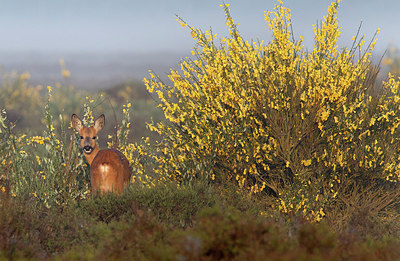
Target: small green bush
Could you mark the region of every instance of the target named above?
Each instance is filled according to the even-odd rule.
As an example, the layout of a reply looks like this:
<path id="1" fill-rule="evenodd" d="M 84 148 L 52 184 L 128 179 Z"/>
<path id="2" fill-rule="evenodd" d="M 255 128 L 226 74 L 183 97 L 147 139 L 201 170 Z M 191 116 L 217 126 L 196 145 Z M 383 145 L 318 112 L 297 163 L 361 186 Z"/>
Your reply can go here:
<path id="1" fill-rule="evenodd" d="M 0 205 L 0 258 L 14 259 L 15 258 L 42 259 L 47 258 L 53 255 L 62 253 L 73 246 L 82 244 L 88 240 L 87 236 L 88 234 L 87 230 L 92 220 L 85 215 L 73 208 L 47 208 L 44 204 L 39 205 L 32 199 L 10 199 L 8 202 L 2 201 Z"/>

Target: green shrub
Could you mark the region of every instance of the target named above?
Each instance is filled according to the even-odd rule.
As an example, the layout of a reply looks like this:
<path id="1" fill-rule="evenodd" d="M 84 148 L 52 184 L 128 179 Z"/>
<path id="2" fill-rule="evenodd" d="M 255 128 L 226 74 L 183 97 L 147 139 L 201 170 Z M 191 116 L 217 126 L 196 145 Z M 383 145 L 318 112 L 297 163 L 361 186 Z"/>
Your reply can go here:
<path id="1" fill-rule="evenodd" d="M 272 220 L 255 216 L 245 212 L 241 212 L 231 206 L 227 208 L 216 207 L 203 209 L 198 217 L 197 225 L 192 230 L 188 230 L 181 234 L 177 240 L 178 244 L 174 246 L 178 251 L 180 257 L 185 260 L 351 260 L 395 260 L 400 256 L 399 241 L 393 238 L 387 239 L 364 239 L 351 233 L 344 233 L 339 236 L 326 224 L 311 223 L 304 221 L 293 224 L 289 227 L 280 225 Z"/>
<path id="2" fill-rule="evenodd" d="M 192 219 L 202 207 L 215 205 L 218 196 L 213 194 L 215 190 L 207 185 L 197 184 L 181 187 L 172 183 L 166 184 L 159 184 L 153 187 L 144 187 L 137 185 L 132 185 L 126 190 L 122 196 L 108 194 L 85 201 L 79 202 L 80 206 L 86 213 L 100 221 L 108 223 L 114 220 L 119 220 L 122 218 L 134 218 L 138 213 L 149 212 L 161 222 L 167 224 L 172 227 L 186 227 L 192 225 Z"/>
<path id="3" fill-rule="evenodd" d="M 74 246 L 84 243 L 88 240 L 87 235 L 89 234 L 87 230 L 91 220 L 85 215 L 73 208 L 48 208 L 43 204 L 39 205 L 33 199 L 25 198 L 13 198 L 6 202 L 2 201 L 0 205 L 0 258 L 13 259 L 25 258 L 32 259 L 44 259 L 56 254 L 60 254 Z"/>
<path id="4" fill-rule="evenodd" d="M 135 199 L 125 194 L 122 196 L 115 195 L 110 193 L 104 195 L 93 198 L 79 203 L 79 207 L 83 212 L 99 221 L 103 222 L 108 223 L 114 220 L 119 220 L 125 216 L 132 216 L 135 204 Z"/>

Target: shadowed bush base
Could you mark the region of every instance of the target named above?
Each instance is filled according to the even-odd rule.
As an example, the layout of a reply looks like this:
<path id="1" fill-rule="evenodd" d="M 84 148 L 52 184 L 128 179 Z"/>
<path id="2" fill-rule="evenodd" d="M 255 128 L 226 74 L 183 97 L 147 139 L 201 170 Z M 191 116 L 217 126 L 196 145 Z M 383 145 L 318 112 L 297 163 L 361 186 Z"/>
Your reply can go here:
<path id="1" fill-rule="evenodd" d="M 264 206 L 262 198 L 239 197 L 240 193 L 202 183 L 196 183 L 189 186 L 159 185 L 153 188 L 143 188 L 133 185 L 120 197 L 111 194 L 82 201 L 70 206 L 47 208 L 36 204 L 34 197 L 23 200 L 3 197 L 0 209 L 0 258 L 13 259 L 41 259 L 46 258 L 62 260 L 262 260 L 270 259 L 275 260 L 393 260 L 400 258 L 400 241 L 388 231 L 377 234 L 372 234 L 378 226 L 372 227 L 373 222 L 366 222 L 347 227 L 341 231 L 334 231 L 329 223 L 313 224 L 298 216 L 289 217 Z"/>

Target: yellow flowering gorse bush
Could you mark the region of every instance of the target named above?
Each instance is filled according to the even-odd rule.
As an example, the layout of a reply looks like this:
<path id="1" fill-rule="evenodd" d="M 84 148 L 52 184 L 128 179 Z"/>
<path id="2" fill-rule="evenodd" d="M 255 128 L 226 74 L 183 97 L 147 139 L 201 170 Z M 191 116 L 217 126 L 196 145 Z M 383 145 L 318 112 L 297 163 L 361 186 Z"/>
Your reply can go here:
<path id="1" fill-rule="evenodd" d="M 265 192 L 276 197 L 275 207 L 285 212 L 300 213 L 311 220 L 318 221 L 325 215 L 326 209 L 346 187 L 353 182 L 366 183 L 398 181 L 400 168 L 398 131 L 399 121 L 399 81 L 390 76 L 378 91 L 374 89 L 374 70 L 369 59 L 377 39 L 366 46 L 364 37 L 355 36 L 352 49 L 339 49 L 337 42 L 340 34 L 337 18 L 339 1 L 332 3 L 320 25 L 314 25 L 315 39 L 313 49 L 308 53 L 304 48 L 301 37 L 297 42 L 292 36 L 290 11 L 280 0 L 274 11 L 265 13 L 265 18 L 274 38 L 269 42 L 248 42 L 241 37 L 236 25 L 230 15 L 228 5 L 224 5 L 229 36 L 216 43 L 217 37 L 210 31 L 203 32 L 189 26 L 182 20 L 178 18 L 180 24 L 189 29 L 197 44 L 193 51 L 194 59 L 187 58 L 181 62 L 181 71 L 171 70 L 169 77 L 171 85 L 164 83 L 153 72 L 145 82 L 149 92 L 157 94 L 160 104 L 169 123 L 149 123 L 149 128 L 163 136 L 163 140 L 156 145 L 158 152 L 154 157 L 159 165 L 154 170 L 162 177 L 185 183 L 196 177 L 207 178 L 214 182 L 235 181 L 239 187 L 252 193 Z"/>

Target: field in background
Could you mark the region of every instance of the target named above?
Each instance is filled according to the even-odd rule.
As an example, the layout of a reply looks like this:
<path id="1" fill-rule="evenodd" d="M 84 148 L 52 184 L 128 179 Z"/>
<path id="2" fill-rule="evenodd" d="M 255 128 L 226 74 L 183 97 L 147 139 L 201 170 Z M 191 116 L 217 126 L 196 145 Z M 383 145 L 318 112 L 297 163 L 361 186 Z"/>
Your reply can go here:
<path id="1" fill-rule="evenodd" d="M 152 117 L 156 120 L 161 120 L 161 111 L 155 107 L 155 100 L 145 89 L 144 84 L 140 81 L 130 80 L 104 88 L 95 88 L 91 89 L 77 88 L 72 84 L 71 77 L 71 72 L 65 67 L 64 61 L 62 66 L 58 65 L 58 76 L 59 80 L 52 85 L 34 85 L 31 81 L 31 73 L 25 73 L 19 74 L 15 72 L 8 73 L 8 72 L 2 74 L 3 82 L 0 92 L 0 102 L 3 108 L 7 110 L 8 119 L 16 125 L 14 131 L 31 135 L 40 133 L 44 127 L 42 118 L 44 111 L 44 106 L 47 101 L 47 87 L 49 86 L 55 91 L 50 103 L 51 110 L 54 115 L 60 115 L 60 118 L 55 119 L 54 125 L 59 129 L 61 122 L 61 117 L 66 122 L 73 113 L 82 115 L 83 111 L 83 104 L 90 99 L 96 101 L 94 114 L 105 114 L 107 123 L 105 133 L 113 133 L 116 125 L 120 120 L 118 113 L 121 109 L 123 104 L 131 102 L 133 106 L 133 113 L 132 117 L 138 125 L 133 126 L 133 134 L 131 138 L 138 139 L 152 134 L 147 131 L 145 123 L 150 121 Z"/>
<path id="2" fill-rule="evenodd" d="M 133 79 L 141 81 L 144 77 L 148 76 L 148 70 L 153 70 L 159 72 L 161 77 L 165 79 L 171 67 L 178 64 L 181 58 L 189 55 L 182 53 L 169 53 L 165 52 L 155 53 L 128 53 L 124 52 L 120 53 L 87 53 L 83 52 L 51 53 L 35 52 L 34 51 L 25 53 L 15 52 L 0 52 L 0 62 L 2 71 L 8 72 L 15 71 L 19 73 L 29 72 L 31 76 L 29 82 L 33 85 L 51 86 L 60 81 L 59 61 L 62 57 L 71 73 L 70 82 L 78 89 L 86 89 L 97 90 L 107 88 L 125 81 L 133 80 Z M 3 76 L 4 75 L 0 75 L 0 80 Z"/>

